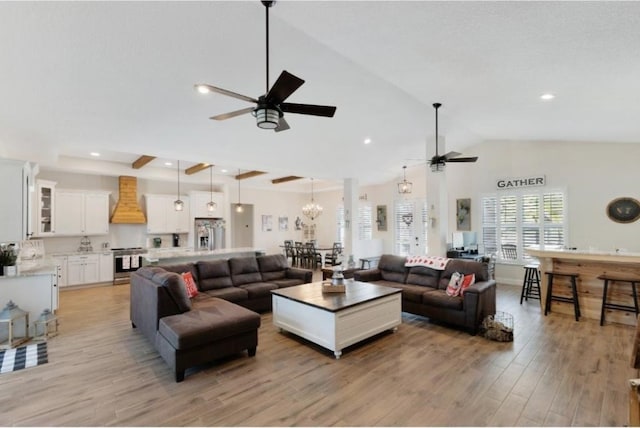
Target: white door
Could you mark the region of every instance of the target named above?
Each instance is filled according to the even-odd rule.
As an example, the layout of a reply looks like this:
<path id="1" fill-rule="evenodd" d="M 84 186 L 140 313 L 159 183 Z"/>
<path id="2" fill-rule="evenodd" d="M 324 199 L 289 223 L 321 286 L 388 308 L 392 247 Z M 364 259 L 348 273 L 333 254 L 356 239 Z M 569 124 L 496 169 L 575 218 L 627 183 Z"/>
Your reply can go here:
<path id="1" fill-rule="evenodd" d="M 394 224 L 395 228 L 395 254 L 400 255 L 423 255 L 428 253 L 427 238 L 428 227 L 427 222 L 427 205 L 425 199 L 402 199 L 395 202 Z"/>
<path id="2" fill-rule="evenodd" d="M 239 213 L 235 211 L 236 206 L 232 203 L 231 210 L 231 214 L 232 242 L 232 246 L 237 248 L 244 247 L 253 247 L 253 240 L 254 232 L 253 223 L 254 225 L 253 216 L 253 205 L 249 204 L 242 204 L 243 212 Z"/>

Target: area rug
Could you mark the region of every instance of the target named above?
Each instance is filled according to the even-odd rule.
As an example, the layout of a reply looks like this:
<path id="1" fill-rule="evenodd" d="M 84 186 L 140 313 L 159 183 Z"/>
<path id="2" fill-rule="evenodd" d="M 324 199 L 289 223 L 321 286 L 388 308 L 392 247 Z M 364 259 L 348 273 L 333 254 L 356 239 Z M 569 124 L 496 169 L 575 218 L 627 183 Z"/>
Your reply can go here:
<path id="1" fill-rule="evenodd" d="M 45 342 L 23 346 L 13 349 L 0 351 L 0 374 L 14 371 L 47 363 L 48 362 L 47 347 L 47 343 Z"/>

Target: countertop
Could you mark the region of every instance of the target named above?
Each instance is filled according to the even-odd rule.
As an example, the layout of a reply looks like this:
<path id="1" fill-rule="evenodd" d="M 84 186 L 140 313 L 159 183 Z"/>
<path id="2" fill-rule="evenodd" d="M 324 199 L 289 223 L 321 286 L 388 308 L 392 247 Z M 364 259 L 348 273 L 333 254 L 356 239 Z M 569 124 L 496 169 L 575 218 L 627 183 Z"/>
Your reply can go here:
<path id="1" fill-rule="evenodd" d="M 152 261 L 166 259 L 192 257 L 199 258 L 197 257 L 218 256 L 231 255 L 241 253 L 255 253 L 265 251 L 261 249 L 252 247 L 246 247 L 232 248 L 213 250 L 196 250 L 187 247 L 177 248 L 170 247 L 168 248 L 150 248 L 146 255 L 142 255 L 149 261 Z"/>
<path id="2" fill-rule="evenodd" d="M 57 264 L 50 258 L 43 258 L 26 261 L 20 261 L 17 265 L 17 276 L 19 277 L 41 275 L 48 275 L 57 274 Z M 2 275 L 0 279 L 5 278 L 12 278 L 16 276 L 6 276 Z"/>
<path id="3" fill-rule="evenodd" d="M 636 253 L 624 251 L 608 251 L 593 249 L 595 250 L 576 250 L 554 249 L 541 249 L 533 247 L 526 247 L 525 252 L 537 258 L 551 258 L 556 259 L 579 260 L 603 261 L 623 263 L 640 263 L 640 253 Z"/>

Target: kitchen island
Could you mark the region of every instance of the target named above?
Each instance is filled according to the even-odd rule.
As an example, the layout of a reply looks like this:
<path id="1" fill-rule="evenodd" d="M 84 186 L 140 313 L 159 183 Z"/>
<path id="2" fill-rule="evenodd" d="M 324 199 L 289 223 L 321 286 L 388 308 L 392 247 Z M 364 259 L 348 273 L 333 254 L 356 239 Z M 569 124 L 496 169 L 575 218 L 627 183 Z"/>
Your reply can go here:
<path id="1" fill-rule="evenodd" d="M 241 247 L 239 248 L 233 248 L 213 250 L 195 250 L 192 248 L 167 248 L 149 249 L 147 254 L 143 258 L 143 266 L 162 265 L 176 264 L 190 262 L 196 262 L 202 260 L 227 259 L 234 257 L 256 256 L 264 254 L 264 250 L 251 247 Z"/>
<path id="2" fill-rule="evenodd" d="M 550 250 L 543 250 L 533 247 L 529 247 L 524 250 L 530 255 L 540 260 L 541 284 L 541 291 L 542 299 L 540 303 L 541 309 L 544 313 L 544 304 L 547 293 L 547 276 L 543 273 L 552 270 L 565 273 L 579 273 L 577 288 L 582 317 L 590 319 L 599 320 L 602 306 L 603 280 L 596 278 L 604 273 L 628 276 L 640 277 L 640 254 L 627 252 L 585 251 L 556 249 Z M 627 305 L 633 305 L 630 285 L 626 283 L 610 283 L 607 301 Z M 616 310 L 606 310 L 606 321 L 630 325 L 636 325 L 635 313 Z M 573 315 L 573 305 L 565 303 L 552 302 L 551 312 Z M 564 286 L 565 282 L 559 279 L 554 281 L 554 294 L 569 296 L 569 288 Z"/>

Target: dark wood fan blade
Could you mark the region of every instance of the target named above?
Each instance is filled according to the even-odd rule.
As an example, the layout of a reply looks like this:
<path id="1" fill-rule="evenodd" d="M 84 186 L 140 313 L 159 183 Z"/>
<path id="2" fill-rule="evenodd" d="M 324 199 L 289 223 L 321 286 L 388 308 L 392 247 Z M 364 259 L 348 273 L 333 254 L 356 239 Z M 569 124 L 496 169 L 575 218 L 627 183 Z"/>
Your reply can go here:
<path id="1" fill-rule="evenodd" d="M 287 98 L 301 86 L 305 81 L 291 74 L 284 70 L 280 75 L 273 86 L 266 95 L 265 99 L 268 103 L 279 104 Z"/>
<path id="2" fill-rule="evenodd" d="M 462 158 L 458 158 L 448 159 L 447 162 L 457 162 L 461 163 L 466 162 L 476 162 L 478 158 L 479 157 L 466 157 Z"/>
<path id="3" fill-rule="evenodd" d="M 250 107 L 242 109 L 235 111 L 226 113 L 210 117 L 210 119 L 215 120 L 225 120 L 231 118 L 251 112 L 256 108 L 254 107 Z"/>
<path id="4" fill-rule="evenodd" d="M 258 100 L 257 99 L 240 94 L 224 89 L 220 88 L 207 84 L 197 84 L 193 86 L 197 89 L 200 88 L 205 88 L 212 92 L 216 92 L 228 96 L 257 104 Z"/>
<path id="5" fill-rule="evenodd" d="M 454 151 L 451 151 L 444 155 L 443 156 L 444 159 L 448 161 L 450 159 L 461 155 L 462 154 Z"/>
<path id="6" fill-rule="evenodd" d="M 329 117 L 333 117 L 336 110 L 336 106 L 328 106 L 316 105 L 304 104 L 284 103 L 279 106 L 283 112 L 311 115 Z"/>
<path id="7" fill-rule="evenodd" d="M 290 128 L 284 117 L 280 117 L 278 126 L 273 130 L 276 132 L 278 132 L 290 129 Z"/>

